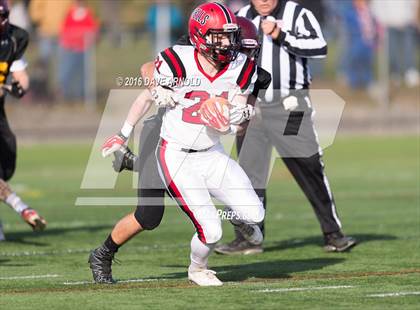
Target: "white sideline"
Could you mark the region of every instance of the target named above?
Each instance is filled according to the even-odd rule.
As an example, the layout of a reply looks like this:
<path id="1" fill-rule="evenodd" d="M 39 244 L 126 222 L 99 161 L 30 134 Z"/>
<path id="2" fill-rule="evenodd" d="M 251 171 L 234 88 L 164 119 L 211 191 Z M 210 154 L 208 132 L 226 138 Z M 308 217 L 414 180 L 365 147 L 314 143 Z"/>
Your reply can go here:
<path id="1" fill-rule="evenodd" d="M 315 287 L 311 287 L 291 288 L 286 288 L 272 289 L 268 289 L 258 290 L 255 292 L 264 293 L 281 292 L 285 292 L 304 291 L 312 291 L 317 290 L 332 289 L 353 288 L 356 286 L 349 286 L 344 285 L 340 286 L 331 286 Z"/>
<path id="2" fill-rule="evenodd" d="M 367 295 L 367 297 L 394 297 L 399 296 L 416 295 L 420 295 L 420 291 L 415 291 L 417 292 L 401 292 L 389 293 L 375 294 Z"/>
<path id="3" fill-rule="evenodd" d="M 0 277 L 0 280 L 13 280 L 30 279 L 47 278 L 55 278 L 60 276 L 56 274 L 47 274 L 45 275 L 38 275 L 20 276 L 4 277 Z"/>
<path id="4" fill-rule="evenodd" d="M 138 278 L 140 279 L 135 279 L 121 280 L 119 281 L 117 280 L 116 284 L 121 283 L 128 283 L 145 282 L 149 282 L 166 280 L 168 280 L 164 278 L 160 279 L 151 278 L 149 279 L 144 279 Z M 80 285 L 89 284 L 93 284 L 96 282 L 92 281 L 80 281 L 74 282 L 68 281 L 63 283 L 65 285 Z"/>

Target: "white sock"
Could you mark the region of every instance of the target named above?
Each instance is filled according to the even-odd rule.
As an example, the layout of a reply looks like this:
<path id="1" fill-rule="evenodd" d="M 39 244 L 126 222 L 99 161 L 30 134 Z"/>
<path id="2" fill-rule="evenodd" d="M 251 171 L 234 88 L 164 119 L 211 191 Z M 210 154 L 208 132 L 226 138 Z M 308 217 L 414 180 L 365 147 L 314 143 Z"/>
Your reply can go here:
<path id="1" fill-rule="evenodd" d="M 191 253 L 190 255 L 191 263 L 189 267 L 189 271 L 194 271 L 203 269 L 207 269 L 208 258 L 213 250 L 216 244 L 205 244 L 199 240 L 199 239 L 196 232 L 193 237 L 191 241 Z"/>
<path id="2" fill-rule="evenodd" d="M 29 208 L 21 199 L 16 193 L 12 193 L 6 198 L 5 203 L 9 205 L 12 208 L 18 213 L 20 214 L 25 210 Z"/>

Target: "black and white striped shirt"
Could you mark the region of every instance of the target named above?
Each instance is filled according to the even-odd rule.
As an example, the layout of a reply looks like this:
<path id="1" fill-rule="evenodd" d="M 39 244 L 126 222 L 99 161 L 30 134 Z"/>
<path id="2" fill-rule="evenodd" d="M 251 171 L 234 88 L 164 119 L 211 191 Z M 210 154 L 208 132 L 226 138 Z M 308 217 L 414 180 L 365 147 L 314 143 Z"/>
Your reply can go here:
<path id="1" fill-rule="evenodd" d="M 307 59 L 310 58 L 322 58 L 326 57 L 327 51 L 327 44 L 324 38 L 319 24 L 312 12 L 306 9 L 294 1 L 279 0 L 278 5 L 270 15 L 276 19 L 282 21 L 280 36 L 275 40 L 268 36 L 263 34 L 260 25 L 262 18 L 251 4 L 244 7 L 238 11 L 237 15 L 245 17 L 253 21 L 259 31 L 262 48 L 257 64 L 267 71 L 272 74 L 272 81 L 265 95 L 265 100 L 267 103 L 276 102 L 282 97 L 288 96 L 291 90 L 308 89 L 311 82 L 311 77 Z"/>

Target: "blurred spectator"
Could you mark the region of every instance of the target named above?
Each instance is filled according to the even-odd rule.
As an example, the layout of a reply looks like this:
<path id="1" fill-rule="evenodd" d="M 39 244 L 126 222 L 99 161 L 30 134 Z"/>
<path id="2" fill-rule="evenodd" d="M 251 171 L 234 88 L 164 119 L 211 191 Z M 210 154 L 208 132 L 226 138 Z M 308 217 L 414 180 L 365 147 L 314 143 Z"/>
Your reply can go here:
<path id="1" fill-rule="evenodd" d="M 377 19 L 385 28 L 388 34 L 388 48 L 389 52 L 391 77 L 397 81 L 404 79 L 407 86 L 411 87 L 418 86 L 420 81 L 418 69 L 416 65 L 416 58 L 418 54 L 418 37 L 419 23 L 418 19 L 419 9 L 419 0 L 394 1 L 372 0 L 371 6 L 373 13 Z"/>
<path id="2" fill-rule="evenodd" d="M 120 11 L 121 7 L 121 1 L 117 0 L 107 0 L 105 1 L 101 1 L 101 15 L 103 22 L 101 26 L 101 29 L 104 33 L 107 38 L 113 46 L 120 46 L 122 41 L 121 34 L 122 30 L 121 25 Z"/>
<path id="3" fill-rule="evenodd" d="M 59 39 L 59 76 L 60 92 L 65 100 L 80 100 L 86 97 L 87 91 L 87 84 L 89 81 L 89 74 L 93 74 L 89 69 L 87 60 L 89 56 L 90 49 L 95 42 L 95 38 L 98 30 L 98 23 L 95 19 L 92 10 L 88 8 L 83 0 L 75 0 L 71 6 L 62 26 Z"/>
<path id="4" fill-rule="evenodd" d="M 180 36 L 184 33 L 183 16 L 176 4 L 172 3 L 168 0 L 156 0 L 154 4 L 150 6 L 147 15 L 147 26 L 155 41 L 155 54 L 157 54 L 169 46 L 173 45 Z"/>
<path id="5" fill-rule="evenodd" d="M 344 0 L 339 1 L 340 5 L 339 9 L 344 37 L 344 45 L 345 47 L 343 56 L 344 60 L 343 64 L 346 81 L 352 88 L 360 88 L 364 89 L 369 87 L 373 80 L 373 59 L 376 40 L 376 24 L 366 0 L 354 0 L 352 1 Z"/>
<path id="6" fill-rule="evenodd" d="M 9 0 L 10 10 L 10 14 L 9 19 L 11 23 L 15 25 L 28 31 L 29 31 L 30 25 L 30 21 L 28 13 L 28 1 L 13 1 Z"/>
<path id="7" fill-rule="evenodd" d="M 37 29 L 38 40 L 39 58 L 33 69 L 32 84 L 31 88 L 35 96 L 48 98 L 51 97 L 52 91 L 50 85 L 51 81 L 50 74 L 52 70 L 52 66 L 56 65 L 56 61 L 58 49 L 58 35 L 66 14 L 71 3 L 71 0 L 31 0 L 29 4 L 29 10 L 30 16 Z"/>

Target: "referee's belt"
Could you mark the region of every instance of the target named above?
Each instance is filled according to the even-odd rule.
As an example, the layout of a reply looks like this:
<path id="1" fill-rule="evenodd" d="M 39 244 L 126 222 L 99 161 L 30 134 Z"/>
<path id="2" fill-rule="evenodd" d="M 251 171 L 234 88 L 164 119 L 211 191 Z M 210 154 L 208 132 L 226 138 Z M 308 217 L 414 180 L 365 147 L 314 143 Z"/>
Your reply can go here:
<path id="1" fill-rule="evenodd" d="M 165 140 L 162 137 L 161 140 L 160 145 L 163 147 L 167 147 L 171 149 L 180 151 L 188 153 L 190 153 L 205 152 L 211 149 L 213 146 L 203 149 L 198 150 L 179 147 L 175 145 L 171 144 L 170 144 Z"/>

